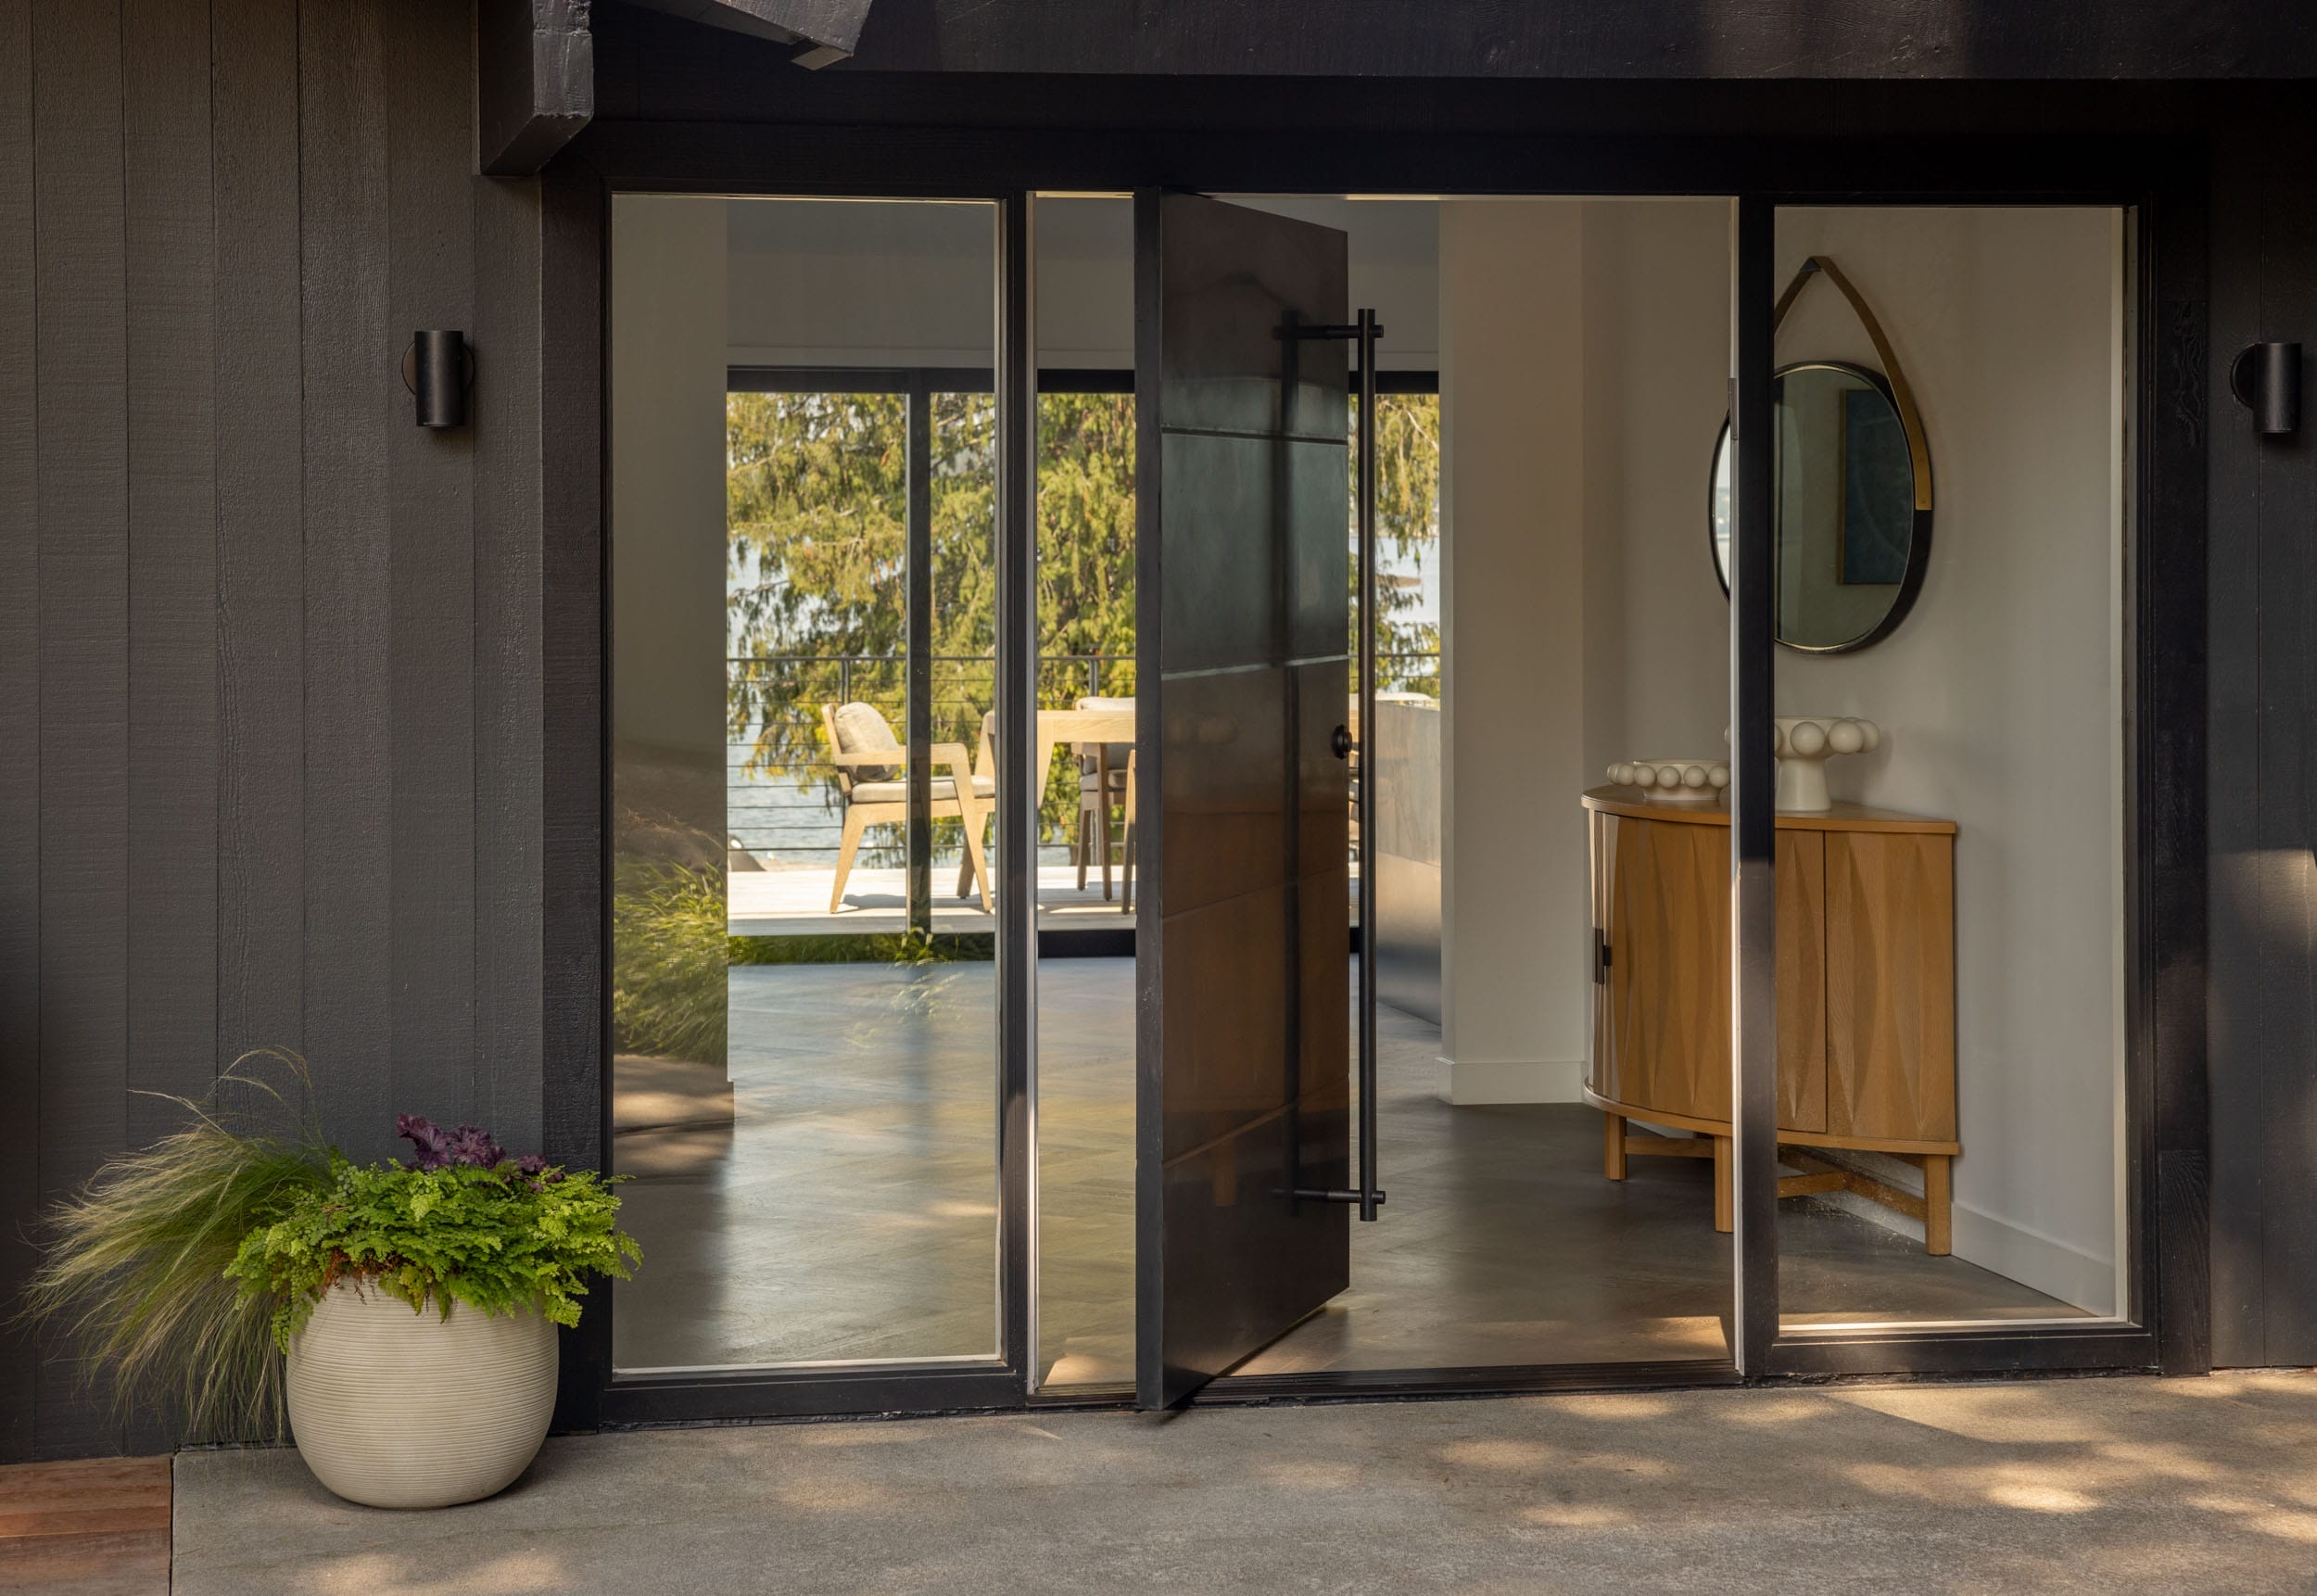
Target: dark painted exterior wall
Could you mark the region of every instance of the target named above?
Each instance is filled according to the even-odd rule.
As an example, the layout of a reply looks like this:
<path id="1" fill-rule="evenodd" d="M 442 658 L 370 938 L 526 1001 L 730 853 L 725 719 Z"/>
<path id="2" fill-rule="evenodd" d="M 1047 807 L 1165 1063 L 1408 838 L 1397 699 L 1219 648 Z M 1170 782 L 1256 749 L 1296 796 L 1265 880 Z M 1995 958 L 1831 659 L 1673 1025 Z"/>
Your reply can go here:
<path id="1" fill-rule="evenodd" d="M 541 906 L 593 845 L 594 727 L 555 721 L 556 684 L 596 670 L 592 624 L 542 594 L 593 594 L 593 548 L 551 543 L 540 530 L 595 513 L 591 385 L 600 363 L 592 244 L 560 236 L 553 194 L 661 121 L 752 157 L 777 185 L 791 126 L 844 127 L 855 157 L 874 160 L 877 122 L 984 128 L 997 155 L 1033 135 L 1065 162 L 1140 150 L 1153 173 L 1201 140 L 1342 147 L 1346 131 L 1404 152 L 1424 135 L 1719 137 L 2171 135 L 2211 153 L 2209 381 L 2178 397 L 2209 422 L 2212 1339 L 2219 1362 L 2317 1362 L 2317 437 L 2258 444 L 2222 383 L 2227 355 L 2255 336 L 2317 341 L 2317 188 L 2279 156 L 2317 143 L 2317 96 L 2297 88 L 1736 83 L 1764 57 L 1741 39 L 1684 83 L 1304 80 L 1295 95 L 1256 92 L 1244 78 L 1007 77 L 1001 8 L 879 0 L 855 65 L 806 74 L 774 45 L 598 5 L 598 122 L 546 181 L 475 177 L 471 0 L 0 0 L 0 1305 L 23 1273 L 29 1214 L 171 1118 L 146 1091 L 196 1093 L 243 1048 L 287 1044 L 314 1061 L 329 1128 L 356 1152 L 386 1153 L 396 1109 L 485 1120 L 508 1141 L 583 1156 L 596 1146 L 596 1116 L 543 1087 L 560 1060 L 592 1046 L 597 925 Z M 2148 6 L 2007 6 L 2015 16 L 2094 17 L 2098 59 L 2044 62 L 2083 73 L 2312 70 L 2291 8 L 2244 5 L 2244 26 L 2199 5 L 2186 32 Z M 56 1349 L 0 1337 L 0 1461 L 161 1443 L 110 1427 Z M 479 353 L 471 427 L 445 435 L 417 430 L 396 366 L 416 327 L 463 327 Z M 1893 60 L 1895 72 L 2017 75 L 2002 36 L 1981 27 L 1919 35 L 1970 44 Z M 1315 23 L 1273 70 L 1321 74 L 1361 70 Z M 1613 70 L 1616 38 L 1538 43 L 1537 61 Z M 1194 59 L 1134 45 L 1110 64 L 1149 75 Z M 1775 7 L 1745 13 L 1767 37 L 1794 25 Z M 1922 3 L 1876 13 L 1893 27 L 1943 9 Z"/>
<path id="2" fill-rule="evenodd" d="M 512 1144 L 541 1135 L 539 184 L 473 177 L 471 0 L 0 0 L 0 1304 L 9 1304 L 29 1256 L 20 1232 L 35 1204 L 82 1182 L 107 1153 L 168 1128 L 172 1109 L 139 1092 L 202 1093 L 222 1063 L 259 1045 L 297 1047 L 313 1061 L 327 1123 L 351 1150 L 384 1155 L 397 1108 L 487 1121 Z M 108 1451 L 122 1444 L 57 1351 L 0 1340 L 0 1459 Z M 438 435 L 415 428 L 398 361 L 415 327 L 467 329 L 480 350 L 474 427 Z"/>
<path id="3" fill-rule="evenodd" d="M 2306 409 L 2298 436 L 2261 440 L 2225 387 L 2228 363 L 2256 339 L 2303 343 L 2305 387 L 2317 352 L 2317 179 L 2298 154 L 2317 141 L 2317 91 L 2304 85 L 2297 95 L 2226 120 L 2215 133 L 2212 212 L 2210 554 L 2211 1170 L 2214 1362 L 2225 1365 L 2317 1364 L 2317 413 Z"/>

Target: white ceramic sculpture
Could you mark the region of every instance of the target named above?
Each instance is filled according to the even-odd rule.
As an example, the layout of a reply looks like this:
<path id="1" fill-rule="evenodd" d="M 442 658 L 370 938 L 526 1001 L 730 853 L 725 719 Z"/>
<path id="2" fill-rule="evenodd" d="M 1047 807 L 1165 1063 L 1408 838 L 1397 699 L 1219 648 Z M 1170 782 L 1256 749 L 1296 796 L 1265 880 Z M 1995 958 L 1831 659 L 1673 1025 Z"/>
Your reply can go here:
<path id="1" fill-rule="evenodd" d="M 1825 762 L 1833 755 L 1873 752 L 1882 740 L 1876 723 L 1857 717 L 1809 716 L 1777 718 L 1774 723 L 1774 750 L 1779 761 L 1776 807 L 1784 812 L 1822 813 L 1832 807 L 1825 776 Z"/>
<path id="2" fill-rule="evenodd" d="M 1728 764 L 1720 760 L 1647 760 L 1614 764 L 1607 768 L 1611 782 L 1642 788 L 1649 798 L 1656 801 L 1702 803 L 1715 801 L 1729 782 Z"/>

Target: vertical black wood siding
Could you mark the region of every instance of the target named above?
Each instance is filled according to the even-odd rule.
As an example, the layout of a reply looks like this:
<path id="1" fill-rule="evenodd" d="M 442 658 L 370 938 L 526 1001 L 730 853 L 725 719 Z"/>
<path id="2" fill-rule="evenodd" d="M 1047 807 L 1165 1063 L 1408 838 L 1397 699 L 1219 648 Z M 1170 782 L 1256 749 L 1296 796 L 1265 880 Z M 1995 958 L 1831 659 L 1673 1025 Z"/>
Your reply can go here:
<path id="1" fill-rule="evenodd" d="M 40 1175 L 44 1193 L 84 1180 L 105 1152 L 126 1142 L 129 876 L 126 843 L 128 754 L 128 411 L 121 19 L 118 0 L 82 0 L 33 13 L 34 275 L 35 518 L 33 565 L 40 612 L 35 678 L 10 690 L 29 690 L 37 705 Z M 92 1410 L 71 1400 L 71 1370 L 44 1361 L 37 1377 L 35 1445 L 76 1453 L 96 1448 Z"/>
<path id="2" fill-rule="evenodd" d="M 35 352 L 32 23 L 29 0 L 0 0 L 0 1111 L 10 1126 L 0 1141 L 0 1302 L 6 1302 L 29 1263 L 29 1247 L 18 1232 L 41 1193 L 36 1115 L 40 1082 L 38 707 L 32 690 L 38 678 L 39 618 L 35 581 L 37 517 Z M 33 1349 L 0 1317 L 0 1458 L 19 1459 L 32 1452 L 35 1385 Z"/>
<path id="3" fill-rule="evenodd" d="M 2317 423 L 2289 439 L 2257 437 L 2250 415 L 2227 395 L 2227 367 L 2240 348 L 2259 339 L 2302 343 L 2305 383 L 2317 348 L 2317 176 L 2285 152 L 2307 148 L 2317 121 L 2303 102 L 2236 119 L 2216 139 L 2210 374 L 2210 694 L 2212 1238 L 2214 1359 L 2221 1364 L 2317 1363 Z"/>
<path id="4" fill-rule="evenodd" d="M 154 1093 L 197 1095 L 243 1050 L 281 1044 L 312 1060 L 327 1128 L 353 1153 L 388 1154 L 397 1109 L 483 1121 L 525 1149 L 542 1142 L 540 187 L 475 176 L 470 0 L 0 0 L 0 1319 L 32 1260 L 23 1232 L 38 1205 L 83 1181 L 108 1153 L 171 1129 L 178 1114 Z M 167 1444 L 156 1425 L 118 1426 L 65 1351 L 0 1330 L 0 1462 Z M 470 428 L 422 433 L 398 368 L 411 332 L 433 325 L 468 330 L 478 354 Z"/>

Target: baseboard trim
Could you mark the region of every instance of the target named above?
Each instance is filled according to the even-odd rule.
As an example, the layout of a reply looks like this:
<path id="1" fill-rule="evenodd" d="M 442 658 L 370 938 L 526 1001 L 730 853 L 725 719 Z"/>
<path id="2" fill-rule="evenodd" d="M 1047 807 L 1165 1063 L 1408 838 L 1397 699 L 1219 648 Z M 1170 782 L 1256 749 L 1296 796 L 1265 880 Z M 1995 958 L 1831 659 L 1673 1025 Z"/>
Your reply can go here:
<path id="1" fill-rule="evenodd" d="M 1958 1198 L 1951 1205 L 1953 1255 L 2094 1314 L 2104 1315 L 2117 1311 L 2116 1273 L 2112 1263 L 2034 1229 L 1976 1208 Z M 1854 1168 L 1915 1195 L 1922 1193 L 1921 1170 L 1908 1161 L 1863 1151 L 1812 1149 L 1817 1155 L 1839 1165 Z M 1865 1198 L 1845 1193 L 1824 1197 L 1843 1211 L 1918 1241 L 1923 1237 L 1923 1224 Z"/>
<path id="2" fill-rule="evenodd" d="M 1461 1060 L 1441 1057 L 1435 1060 L 1435 1093 L 1441 1100 L 1454 1106 L 1540 1104 L 1582 1102 L 1581 1088 L 1585 1067 L 1584 1059 Z"/>
<path id="3" fill-rule="evenodd" d="M 2041 1232 L 1956 1201 L 1953 1207 L 1953 1239 L 1955 1255 L 2097 1315 L 2119 1311 L 2114 1264 Z"/>

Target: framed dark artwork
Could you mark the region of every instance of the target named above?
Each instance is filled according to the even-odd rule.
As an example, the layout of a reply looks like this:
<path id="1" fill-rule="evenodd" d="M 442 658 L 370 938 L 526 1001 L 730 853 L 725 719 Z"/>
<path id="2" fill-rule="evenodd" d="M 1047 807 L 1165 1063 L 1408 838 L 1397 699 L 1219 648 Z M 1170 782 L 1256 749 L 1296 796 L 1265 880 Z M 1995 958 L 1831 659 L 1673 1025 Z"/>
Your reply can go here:
<path id="1" fill-rule="evenodd" d="M 1842 395 L 1842 485 L 1838 580 L 1846 585 L 1899 583 L 1906 577 L 1913 532 L 1912 469 L 1902 419 L 1883 394 L 1874 388 L 1855 388 Z M 1892 485 L 1905 485 L 1908 491 L 1891 491 Z"/>

